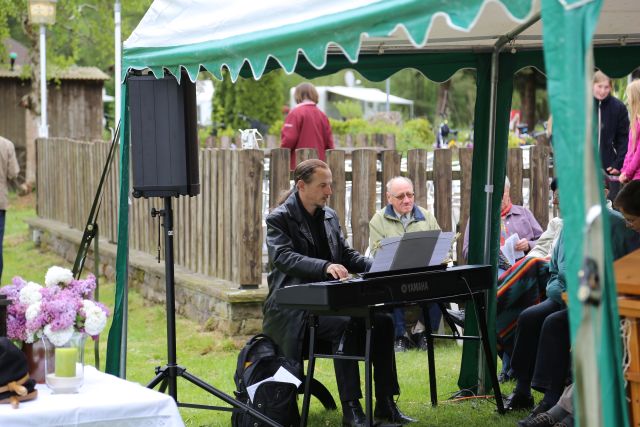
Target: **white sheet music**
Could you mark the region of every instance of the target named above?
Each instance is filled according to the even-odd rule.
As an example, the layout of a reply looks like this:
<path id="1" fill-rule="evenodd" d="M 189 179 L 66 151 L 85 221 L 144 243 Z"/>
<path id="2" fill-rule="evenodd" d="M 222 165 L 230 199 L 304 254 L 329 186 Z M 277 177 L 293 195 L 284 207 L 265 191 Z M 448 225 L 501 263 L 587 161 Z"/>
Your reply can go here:
<path id="1" fill-rule="evenodd" d="M 279 382 L 292 383 L 296 388 L 300 386 L 301 382 L 296 376 L 291 373 L 285 368 L 281 366 L 272 377 L 267 378 L 254 384 L 247 387 L 247 392 L 252 403 L 258 387 L 262 384 L 268 382 Z"/>
<path id="2" fill-rule="evenodd" d="M 432 266 L 442 264 L 448 257 L 451 249 L 451 245 L 455 235 L 455 233 L 451 232 L 441 232 L 436 243 L 434 250 L 428 265 Z"/>
<path id="3" fill-rule="evenodd" d="M 380 243 L 380 247 L 374 250 L 372 247 L 372 254 L 374 258 L 373 263 L 369 271 L 370 272 L 388 271 L 391 269 L 395 254 L 396 254 L 397 248 L 401 239 L 401 236 L 384 238 Z"/>
<path id="4" fill-rule="evenodd" d="M 517 233 L 514 233 L 507 238 L 504 243 L 504 246 L 501 246 L 500 250 L 501 250 L 505 257 L 511 265 L 515 264 L 516 260 L 524 256 L 524 252 L 515 249 L 515 246 L 520 239 Z"/>

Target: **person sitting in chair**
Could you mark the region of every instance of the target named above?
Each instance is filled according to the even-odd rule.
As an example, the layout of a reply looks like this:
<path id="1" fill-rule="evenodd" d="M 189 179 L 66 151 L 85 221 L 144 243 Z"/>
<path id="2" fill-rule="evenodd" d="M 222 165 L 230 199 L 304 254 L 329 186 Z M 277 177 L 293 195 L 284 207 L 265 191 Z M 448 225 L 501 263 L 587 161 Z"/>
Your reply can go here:
<path id="1" fill-rule="evenodd" d="M 400 236 L 407 232 L 412 232 L 434 230 L 441 230 L 434 216 L 427 210 L 415 204 L 415 196 L 413 184 L 409 178 L 398 176 L 389 180 L 386 185 L 386 194 L 388 205 L 374 214 L 369 224 L 369 246 L 373 255 L 375 256 L 375 248 L 383 238 Z M 395 333 L 395 350 L 399 352 L 407 350 L 415 345 L 419 346 L 422 350 L 426 350 L 426 338 L 424 334 L 425 327 L 419 320 L 412 332 L 419 338 L 413 343 L 407 332 L 405 324 L 405 314 L 403 308 L 394 308 L 393 314 Z M 438 305 L 431 303 L 429 309 L 430 325 L 433 331 L 437 331 L 440 320 L 440 310 Z"/>
<path id="2" fill-rule="evenodd" d="M 558 402 L 569 374 L 570 362 L 570 345 L 568 311 L 561 297 L 562 292 L 566 291 L 565 275 L 564 248 L 561 237 L 553 253 L 550 270 L 552 275 L 547 286 L 547 300 L 539 305 L 531 307 L 522 312 L 518 320 L 512 364 L 512 372 L 517 381 L 514 392 L 505 399 L 505 408 L 510 409 L 518 409 L 533 408 L 534 402 L 530 392 L 532 388 L 544 393 L 542 401 L 534 408 L 529 416 L 519 422 L 519 426 L 536 426 L 548 424 L 538 424 L 537 415 L 549 410 Z M 617 211 L 606 209 L 609 216 L 612 254 L 615 260 L 640 247 L 640 236 L 625 227 L 625 219 Z M 638 206 L 637 200 L 631 204 Z M 619 193 L 624 196 L 624 190 Z M 561 418 L 555 421 L 565 421 Z"/>
<path id="3" fill-rule="evenodd" d="M 357 273 L 366 272 L 370 267 L 372 261 L 348 246 L 342 234 L 338 217 L 335 211 L 325 206 L 332 192 L 332 174 L 327 164 L 320 160 L 311 159 L 299 163 L 294 172 L 294 186 L 279 205 L 266 217 L 267 233 L 266 240 L 269 258 L 268 295 L 263 307 L 263 332 L 275 340 L 285 356 L 299 360 L 303 357 L 308 320 L 308 314 L 305 310 L 280 307 L 275 298 L 276 291 L 287 286 L 333 279 L 346 279 L 350 271 Z M 374 417 L 388 422 L 405 424 L 416 421 L 400 412 L 393 397 L 400 392 L 398 383 L 393 345 L 393 323 L 389 314 L 377 313 L 373 319 L 372 360 L 374 366 L 375 402 Z M 342 425 L 350 427 L 365 427 L 366 419 L 359 400 L 362 396 L 358 364 L 355 360 L 334 359 L 334 366 L 343 413 Z M 364 341 L 364 329 L 362 324 L 344 316 L 319 316 L 317 333 L 318 339 L 332 342 L 333 350 L 337 350 L 344 338 L 345 353 L 350 353 Z"/>
<path id="4" fill-rule="evenodd" d="M 522 206 L 513 204 L 510 197 L 510 180 L 505 176 L 504 190 L 501 202 L 500 223 L 500 246 L 503 247 L 510 236 L 517 234 L 518 239 L 514 246 L 515 251 L 521 251 L 525 256 L 534 249 L 543 232 L 542 228 L 535 218 L 530 210 Z M 506 258 L 501 249 L 499 253 L 498 270 L 498 277 L 500 277 L 513 266 Z M 510 368 L 510 354 L 501 350 L 500 354 L 503 364 L 503 371 L 500 375 L 501 382 L 509 378 L 507 373 Z M 463 259 L 467 260 L 469 243 L 469 227 L 467 223 L 463 243 Z"/>

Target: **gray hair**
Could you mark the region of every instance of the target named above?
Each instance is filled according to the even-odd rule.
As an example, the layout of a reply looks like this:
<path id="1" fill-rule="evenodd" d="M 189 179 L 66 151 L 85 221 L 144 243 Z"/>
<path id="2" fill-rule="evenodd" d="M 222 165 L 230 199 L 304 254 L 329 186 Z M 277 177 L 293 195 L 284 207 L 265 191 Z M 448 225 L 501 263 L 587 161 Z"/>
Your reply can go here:
<path id="1" fill-rule="evenodd" d="M 396 176 L 392 178 L 386 183 L 386 188 L 387 192 L 391 192 L 391 187 L 394 181 L 398 180 L 402 180 L 406 182 L 412 186 L 413 189 L 413 185 L 412 180 L 406 177 L 400 176 Z"/>

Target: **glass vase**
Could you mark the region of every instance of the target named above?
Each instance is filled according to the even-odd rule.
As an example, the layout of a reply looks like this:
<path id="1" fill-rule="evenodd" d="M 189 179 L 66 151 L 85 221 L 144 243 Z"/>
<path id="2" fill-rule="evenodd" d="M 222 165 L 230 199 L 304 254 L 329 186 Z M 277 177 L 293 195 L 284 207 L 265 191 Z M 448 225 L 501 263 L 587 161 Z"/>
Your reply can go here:
<path id="1" fill-rule="evenodd" d="M 45 349 L 43 340 L 39 339 L 32 343 L 23 343 L 22 350 L 25 355 L 27 360 L 28 370 L 30 378 L 35 380 L 39 384 L 45 384 Z"/>
<path id="2" fill-rule="evenodd" d="M 61 346 L 56 346 L 44 335 L 42 339 L 45 347 L 45 377 L 47 386 L 55 393 L 77 393 L 83 383 L 84 377 L 84 351 L 86 334 L 78 332 L 74 332 L 68 342 Z"/>

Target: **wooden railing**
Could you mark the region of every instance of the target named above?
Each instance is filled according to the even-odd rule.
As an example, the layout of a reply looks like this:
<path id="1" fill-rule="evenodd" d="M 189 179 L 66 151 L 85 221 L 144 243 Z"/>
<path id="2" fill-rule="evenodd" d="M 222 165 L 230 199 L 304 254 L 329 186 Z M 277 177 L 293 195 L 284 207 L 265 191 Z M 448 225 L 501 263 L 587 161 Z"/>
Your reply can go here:
<path id="1" fill-rule="evenodd" d="M 260 284 L 262 275 L 263 219 L 266 210 L 274 205 L 281 192 L 290 188 L 289 149 L 241 150 L 204 148 L 200 150 L 199 167 L 201 191 L 197 197 L 180 197 L 174 204 L 174 234 L 175 262 L 195 272 L 231 281 L 243 286 Z M 417 203 L 432 210 L 442 229 L 463 231 L 469 216 L 471 180 L 472 148 L 458 149 L 459 168 L 452 168 L 453 150 L 443 149 L 433 151 L 433 166 L 427 170 L 428 151 L 421 149 L 409 150 L 406 161 L 406 170 L 401 170 L 402 159 L 397 151 L 371 148 L 357 148 L 349 151 L 340 149 L 327 151 L 327 162 L 331 167 L 334 183 L 330 206 L 336 210 L 356 249 L 363 252 L 368 245 L 368 224 L 372 215 L 386 203 L 383 186 L 389 178 L 401 174 L 410 177 L 414 183 Z M 41 217 L 63 222 L 76 229 L 83 231 L 107 156 L 109 145 L 103 142 L 81 142 L 64 139 L 40 139 L 38 143 L 38 181 L 37 214 Z M 523 168 L 523 149 L 509 149 L 508 173 L 511 183 L 511 196 L 514 203 L 523 204 L 523 180 L 529 179 L 529 207 L 543 227 L 547 225 L 549 214 L 549 174 L 548 147 L 536 146 L 529 150 L 529 169 Z M 158 252 L 157 222 L 150 217 L 151 207 L 162 208 L 162 199 L 130 198 L 130 247 L 156 256 Z M 117 221 L 119 161 L 117 156 L 105 186 L 98 222 L 101 236 L 113 242 L 117 241 Z M 452 219 L 454 184 L 459 181 L 459 219 L 455 225 Z M 316 157 L 314 150 L 298 150 L 297 159 Z M 429 181 L 433 186 L 433 206 L 427 206 L 427 192 Z M 269 169 L 265 171 L 265 157 L 269 157 Z"/>

